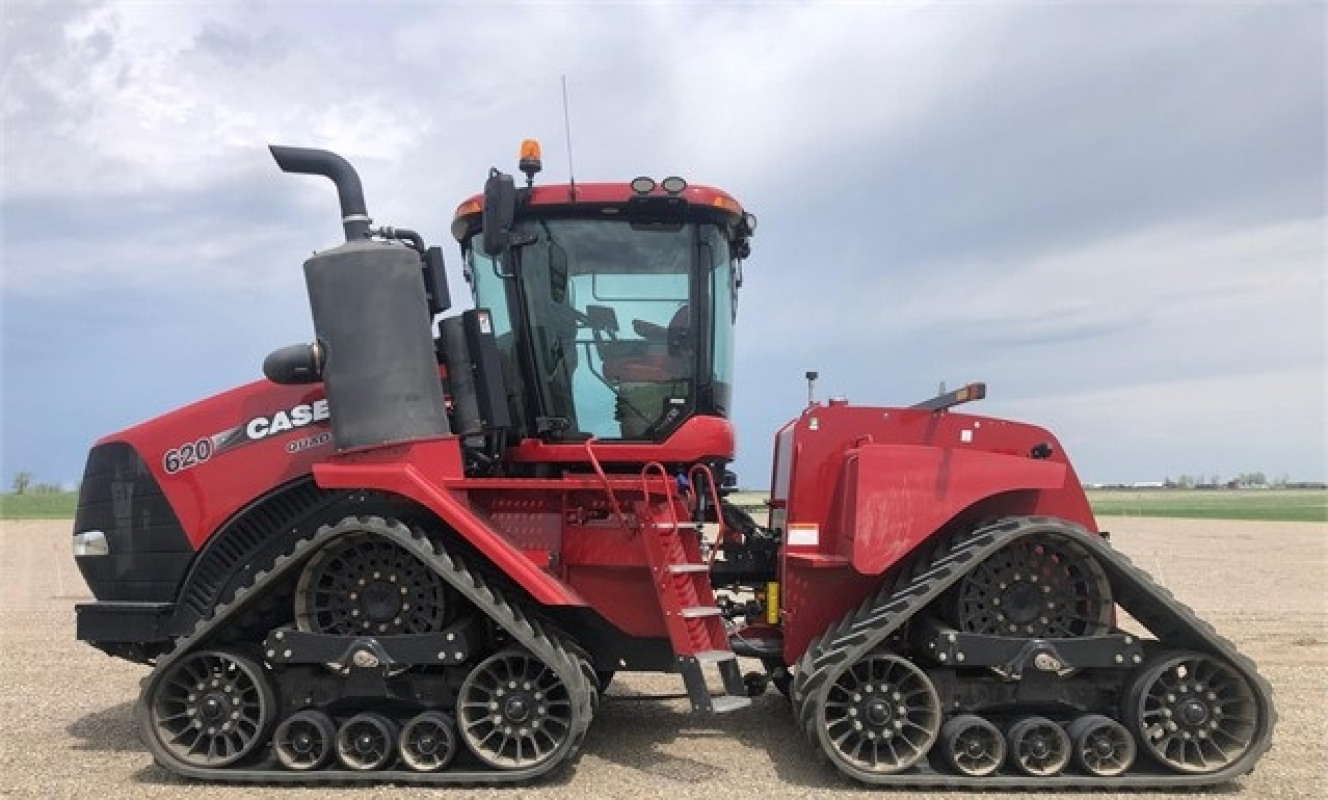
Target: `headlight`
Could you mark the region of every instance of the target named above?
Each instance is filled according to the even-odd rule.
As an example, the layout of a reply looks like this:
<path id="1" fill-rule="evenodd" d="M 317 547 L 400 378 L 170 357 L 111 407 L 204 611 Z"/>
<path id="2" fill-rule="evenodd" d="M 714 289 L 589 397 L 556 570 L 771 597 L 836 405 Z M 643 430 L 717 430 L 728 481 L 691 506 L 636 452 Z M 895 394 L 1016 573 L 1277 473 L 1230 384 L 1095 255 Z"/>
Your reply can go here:
<path id="1" fill-rule="evenodd" d="M 98 530 L 76 533 L 73 538 L 73 555 L 78 556 L 100 556 L 109 554 L 109 546 L 105 534 Z"/>

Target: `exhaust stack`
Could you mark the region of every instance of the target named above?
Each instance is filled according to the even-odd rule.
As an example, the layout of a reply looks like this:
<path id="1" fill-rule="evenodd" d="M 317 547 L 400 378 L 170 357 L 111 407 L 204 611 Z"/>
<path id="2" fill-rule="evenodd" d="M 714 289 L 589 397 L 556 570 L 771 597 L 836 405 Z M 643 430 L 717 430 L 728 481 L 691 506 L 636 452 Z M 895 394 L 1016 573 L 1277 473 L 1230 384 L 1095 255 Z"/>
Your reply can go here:
<path id="1" fill-rule="evenodd" d="M 372 239 L 360 180 L 353 167 L 337 154 L 321 150 L 270 145 L 275 160 L 284 172 L 318 175 L 331 179 L 337 188 L 347 242 L 314 254 L 303 266 L 317 341 L 310 347 L 298 346 L 275 351 L 265 364 L 265 373 L 277 382 L 304 382 L 322 378 L 330 407 L 334 443 L 339 452 L 442 437 L 449 434 L 420 255 L 415 249 Z"/>
<path id="2" fill-rule="evenodd" d="M 368 215 L 360 179 L 352 165 L 339 155 L 326 150 L 275 145 L 269 145 L 269 149 L 278 166 L 286 173 L 317 175 L 329 178 L 337 187 L 346 242 L 360 241 L 369 237 L 369 227 L 372 221 Z"/>

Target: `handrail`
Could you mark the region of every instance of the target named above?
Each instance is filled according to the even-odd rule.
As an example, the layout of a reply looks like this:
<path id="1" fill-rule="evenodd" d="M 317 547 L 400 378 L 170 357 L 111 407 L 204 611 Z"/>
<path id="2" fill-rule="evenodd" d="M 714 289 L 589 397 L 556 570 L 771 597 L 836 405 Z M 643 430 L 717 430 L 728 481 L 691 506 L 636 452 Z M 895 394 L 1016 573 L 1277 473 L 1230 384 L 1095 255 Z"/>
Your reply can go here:
<path id="1" fill-rule="evenodd" d="M 650 492 L 648 483 L 651 471 L 658 471 L 664 482 L 665 503 L 668 508 L 673 528 L 676 530 L 679 526 L 674 500 L 673 483 L 667 471 L 659 461 L 651 461 L 644 466 L 641 473 L 643 497 L 649 503 Z"/>
<path id="2" fill-rule="evenodd" d="M 591 464 L 594 470 L 602 482 L 609 500 L 610 505 L 624 531 L 630 531 L 634 530 L 633 526 L 629 525 L 606 474 L 603 469 L 593 451 L 592 445 L 597 439 L 592 436 L 585 441 L 585 448 Z"/>
<path id="3" fill-rule="evenodd" d="M 718 532 L 715 545 L 710 551 L 708 562 L 712 567 L 718 553 L 720 545 L 728 541 L 730 530 L 724 519 L 722 508 L 715 483 L 713 473 L 707 465 L 698 463 L 691 467 L 687 477 L 699 501 L 699 489 L 696 481 L 693 476 L 699 473 L 705 475 L 705 480 L 713 505 L 718 525 Z"/>

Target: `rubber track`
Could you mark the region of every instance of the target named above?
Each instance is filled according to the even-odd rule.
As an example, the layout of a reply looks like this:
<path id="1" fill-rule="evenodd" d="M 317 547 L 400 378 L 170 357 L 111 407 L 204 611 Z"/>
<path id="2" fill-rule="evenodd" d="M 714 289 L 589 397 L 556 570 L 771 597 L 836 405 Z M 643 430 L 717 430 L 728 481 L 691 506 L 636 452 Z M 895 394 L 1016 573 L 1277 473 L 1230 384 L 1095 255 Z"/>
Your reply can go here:
<path id="1" fill-rule="evenodd" d="M 1122 554 L 1114 550 L 1104 538 L 1062 520 L 1040 517 L 1007 518 L 979 530 L 930 563 L 886 582 L 857 608 L 810 645 L 799 663 L 793 689 L 793 708 L 798 724 L 819 752 L 816 712 L 841 672 L 881 645 L 907 621 L 990 556 L 1018 540 L 1035 535 L 1064 539 L 1097 559 L 1107 574 L 1117 603 L 1154 634 L 1167 649 L 1177 647 L 1200 650 L 1225 660 L 1248 681 L 1254 692 L 1260 716 L 1255 737 L 1245 755 L 1222 770 L 1200 775 L 1177 773 L 1142 773 L 1111 777 L 1072 775 L 1034 777 L 1021 775 L 965 776 L 933 771 L 926 758 L 911 768 L 891 775 L 866 772 L 835 762 L 837 767 L 856 780 L 882 786 L 976 789 L 1171 789 L 1222 784 L 1249 772 L 1269 747 L 1276 718 L 1271 686 L 1257 671 L 1256 664 Z M 1140 761 L 1150 759 L 1141 744 Z"/>
<path id="2" fill-rule="evenodd" d="M 237 590 L 230 601 L 199 622 L 190 633 L 177 640 L 173 649 L 159 658 L 153 671 L 144 680 L 135 715 L 140 737 L 160 765 L 180 775 L 210 781 L 313 784 L 344 783 L 483 784 L 523 782 L 539 778 L 569 763 L 578 754 L 592 717 L 597 693 L 585 676 L 592 673 L 569 644 L 457 558 L 421 532 L 398 521 L 375 516 L 349 516 L 332 525 L 324 525 L 310 536 L 296 541 L 266 569 L 257 571 L 249 584 Z M 536 767 L 516 770 L 427 773 L 407 770 L 349 771 L 334 763 L 332 768 L 310 772 L 289 771 L 277 766 L 262 768 L 201 768 L 181 762 L 161 746 L 152 730 L 149 699 L 155 684 L 178 659 L 203 647 L 211 635 L 278 581 L 295 573 L 313 554 L 339 536 L 365 530 L 396 543 L 433 568 L 445 581 L 483 612 L 517 642 L 556 671 L 574 700 L 579 700 L 571 732 L 561 754 Z M 458 733 L 457 747 L 465 748 Z"/>

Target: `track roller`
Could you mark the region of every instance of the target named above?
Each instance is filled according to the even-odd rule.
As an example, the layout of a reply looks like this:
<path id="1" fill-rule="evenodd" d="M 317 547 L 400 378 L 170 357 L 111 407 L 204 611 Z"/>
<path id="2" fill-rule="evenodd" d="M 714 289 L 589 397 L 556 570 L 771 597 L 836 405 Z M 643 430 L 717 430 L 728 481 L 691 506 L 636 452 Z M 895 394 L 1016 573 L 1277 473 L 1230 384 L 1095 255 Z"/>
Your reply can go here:
<path id="1" fill-rule="evenodd" d="M 447 715 L 437 711 L 426 711 L 412 718 L 402 727 L 397 747 L 402 762 L 413 771 L 430 772 L 443 769 L 454 757 L 457 747 L 454 721 Z"/>
<path id="2" fill-rule="evenodd" d="M 380 769 L 388 765 L 394 754 L 397 731 L 396 725 L 388 718 L 378 713 L 366 712 L 354 716 L 343 723 L 337 734 L 336 741 L 337 756 L 341 763 L 352 770 L 365 771 Z"/>
<path id="3" fill-rule="evenodd" d="M 975 715 L 961 715 L 950 720 L 942 727 L 940 735 L 947 761 L 960 774 L 972 777 L 982 777 L 995 773 L 1004 761 L 1006 753 L 1005 738 L 997 727 L 985 719 Z"/>
<path id="4" fill-rule="evenodd" d="M 1069 736 L 1058 724 L 1044 717 L 1030 716 L 1016 721 L 1007 732 L 1007 743 L 1011 758 L 1020 771 L 1031 776 L 1042 777 L 1060 774 L 1068 764 L 1071 756 L 1071 744 Z"/>
<path id="5" fill-rule="evenodd" d="M 1124 774 L 1135 761 L 1136 747 L 1133 737 L 1123 725 L 1103 715 L 1086 715 L 1075 720 L 1068 728 L 1067 733 L 1071 741 L 1075 764 L 1090 775 L 1112 777 Z"/>
<path id="6" fill-rule="evenodd" d="M 298 771 L 315 770 L 325 765 L 330 759 L 335 748 L 336 728 L 332 719 L 325 713 L 314 710 L 303 710 L 289 717 L 278 726 L 273 736 L 273 750 L 279 762 L 288 769 Z"/>
<path id="7" fill-rule="evenodd" d="M 1195 652 L 1173 651 L 1160 654 L 1141 668 L 1126 695 L 1125 717 L 1129 728 L 1137 734 L 1151 755 L 1170 769 L 1185 773 L 1208 773 L 1227 767 L 1245 754 L 1255 739 L 1260 711 L 1251 686 L 1235 669 L 1221 659 Z"/>
<path id="8" fill-rule="evenodd" d="M 187 655 L 173 664 L 148 686 L 150 732 L 165 750 L 185 764 L 196 767 L 224 767 L 238 762 L 264 743 L 274 718 L 276 705 L 274 694 L 261 665 L 243 656 L 221 650 L 205 650 Z"/>

